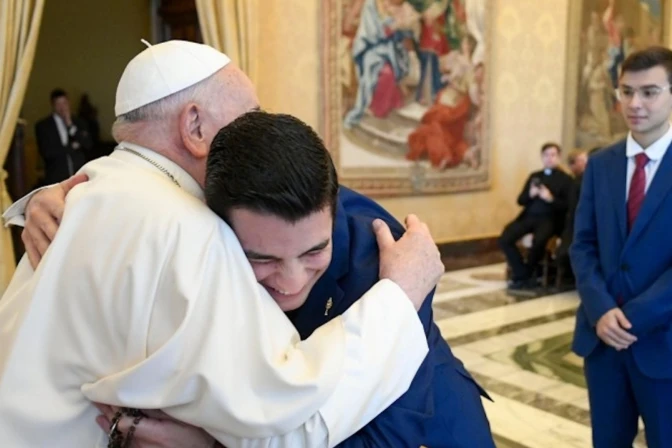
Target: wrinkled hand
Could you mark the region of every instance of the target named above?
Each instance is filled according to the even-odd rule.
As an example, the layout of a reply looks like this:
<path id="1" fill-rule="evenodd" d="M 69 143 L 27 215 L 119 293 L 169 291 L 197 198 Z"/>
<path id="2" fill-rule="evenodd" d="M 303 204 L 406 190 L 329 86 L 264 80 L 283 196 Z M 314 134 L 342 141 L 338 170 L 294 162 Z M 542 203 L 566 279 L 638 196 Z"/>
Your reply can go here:
<path id="1" fill-rule="evenodd" d="M 606 344 L 620 351 L 629 348 L 630 345 L 637 341 L 637 337 L 626 331 L 633 327 L 620 308 L 614 308 L 603 315 L 599 320 L 596 327 L 598 337 Z"/>
<path id="2" fill-rule="evenodd" d="M 31 265 L 35 269 L 54 238 L 61 221 L 65 205 L 65 197 L 73 187 L 88 180 L 87 175 L 81 174 L 72 177 L 58 184 L 37 193 L 29 200 L 25 213 L 25 227 L 22 233 L 22 239 Z"/>
<path id="3" fill-rule="evenodd" d="M 548 188 L 546 186 L 542 185 L 539 189 L 539 197 L 543 200 L 547 202 L 553 202 L 554 198 L 552 194 Z"/>
<path id="4" fill-rule="evenodd" d="M 534 198 L 539 195 L 540 190 L 538 186 L 532 185 L 531 187 L 530 185 L 529 194 L 530 198 Z"/>
<path id="5" fill-rule="evenodd" d="M 136 426 L 132 441 L 132 448 L 212 448 L 216 446 L 216 440 L 202 429 L 177 421 L 161 411 L 154 410 L 152 411 L 143 411 L 148 417 L 143 418 Z M 102 414 L 97 417 L 95 422 L 108 434 L 111 428 L 111 423 L 118 408 L 101 404 L 95 404 Z M 117 429 L 125 435 L 132 425 L 133 419 L 124 415 L 118 422 Z"/>
<path id="6" fill-rule="evenodd" d="M 433 240 L 426 224 L 420 221 L 416 215 L 409 215 L 406 219 L 407 232 L 397 241 L 394 240 L 389 228 L 383 221 L 378 219 L 374 221 L 373 225 L 380 251 L 380 278 L 392 280 L 401 287 L 411 300 L 416 310 L 420 309 L 426 297 L 436 285 L 445 269 L 437 247 Z"/>

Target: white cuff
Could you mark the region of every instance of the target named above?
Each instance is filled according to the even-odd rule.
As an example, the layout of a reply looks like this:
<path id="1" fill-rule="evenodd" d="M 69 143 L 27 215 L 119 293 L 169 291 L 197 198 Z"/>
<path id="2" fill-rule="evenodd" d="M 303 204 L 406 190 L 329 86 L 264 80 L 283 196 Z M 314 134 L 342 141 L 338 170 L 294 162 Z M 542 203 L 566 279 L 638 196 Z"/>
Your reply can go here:
<path id="1" fill-rule="evenodd" d="M 53 185 L 49 185 L 34 190 L 15 202 L 9 207 L 7 209 L 2 216 L 5 227 L 14 226 L 18 226 L 22 227 L 25 226 L 25 211 L 28 203 L 33 196 L 38 192 L 44 189 L 51 187 Z"/>

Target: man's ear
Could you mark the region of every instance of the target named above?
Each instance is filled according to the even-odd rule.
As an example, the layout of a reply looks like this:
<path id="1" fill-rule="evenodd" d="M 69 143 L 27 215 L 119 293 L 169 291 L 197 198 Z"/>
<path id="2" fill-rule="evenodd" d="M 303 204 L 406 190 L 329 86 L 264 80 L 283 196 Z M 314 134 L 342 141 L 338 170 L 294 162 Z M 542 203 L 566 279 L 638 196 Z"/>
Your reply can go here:
<path id="1" fill-rule="evenodd" d="M 183 108 L 179 116 L 180 136 L 185 147 L 194 157 L 198 159 L 207 157 L 208 151 L 208 147 L 203 130 L 203 120 L 204 116 L 203 111 L 196 103 L 190 103 Z"/>

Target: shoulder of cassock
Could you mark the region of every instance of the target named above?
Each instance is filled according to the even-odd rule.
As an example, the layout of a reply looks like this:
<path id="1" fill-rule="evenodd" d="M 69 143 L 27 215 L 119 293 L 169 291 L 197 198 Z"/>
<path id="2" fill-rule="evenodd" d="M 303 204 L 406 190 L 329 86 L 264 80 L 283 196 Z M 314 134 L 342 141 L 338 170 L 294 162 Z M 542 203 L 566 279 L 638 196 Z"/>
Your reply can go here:
<path id="1" fill-rule="evenodd" d="M 71 303 L 86 303 L 82 308 L 88 308 L 96 295 L 105 309 L 92 309 L 89 318 L 128 313 L 132 307 L 133 314 L 144 320 L 152 313 L 153 302 L 159 300 L 172 310 L 176 323 L 181 319 L 188 301 L 200 287 L 204 287 L 216 276 L 230 274 L 233 288 L 240 282 L 256 286 L 252 270 L 248 269 L 245 256 L 232 230 L 202 202 L 177 186 L 161 172 L 150 166 L 137 166 L 116 158 L 106 157 L 88 164 L 84 169 L 90 180 L 74 188 L 67 197 L 64 216 L 55 238 L 32 279 L 33 295 L 59 293 L 74 297 L 90 296 L 87 300 L 72 299 Z M 111 319 L 125 328 L 125 319 Z M 165 335 L 157 336 L 161 341 L 171 333 L 167 326 Z"/>

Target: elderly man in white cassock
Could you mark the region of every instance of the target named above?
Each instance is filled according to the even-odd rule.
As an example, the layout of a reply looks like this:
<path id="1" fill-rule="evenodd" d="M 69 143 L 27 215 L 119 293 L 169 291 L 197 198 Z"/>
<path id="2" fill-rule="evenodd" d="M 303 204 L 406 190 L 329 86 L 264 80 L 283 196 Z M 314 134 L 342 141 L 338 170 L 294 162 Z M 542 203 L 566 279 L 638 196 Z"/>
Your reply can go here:
<path id="1" fill-rule="evenodd" d="M 128 64 L 118 84 L 113 134 L 119 145 L 111 156 L 92 161 L 82 169 L 90 181 L 77 186 L 69 193 L 59 231 L 34 270 L 39 254 L 23 258 L 0 303 L 0 445 L 8 447 L 107 447 L 109 437 L 96 426 L 96 402 L 137 409 L 161 409 L 176 419 L 205 429 L 226 447 L 323 447 L 336 445 L 370 421 L 405 392 L 428 351 L 424 331 L 416 312 L 444 269 L 425 224 L 410 227 L 404 237 L 395 243 L 386 227 L 378 234 L 381 251 L 381 280 L 342 316 L 327 323 L 304 342 L 265 289 L 256 283 L 253 272 L 231 229 L 204 205 L 202 189 L 209 146 L 218 130 L 242 114 L 259 106 L 250 80 L 224 55 L 205 45 L 171 40 L 145 49 Z M 27 197 L 6 213 L 9 223 L 20 224 Z M 39 238 L 31 241 L 39 249 Z"/>

